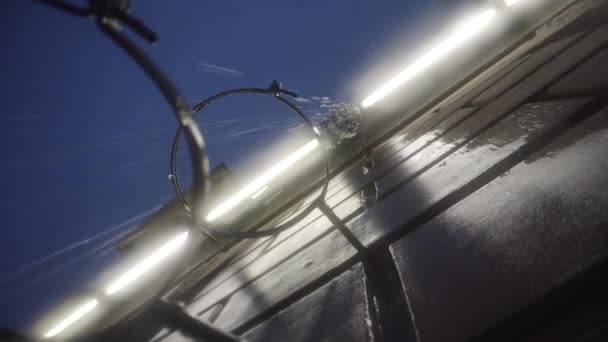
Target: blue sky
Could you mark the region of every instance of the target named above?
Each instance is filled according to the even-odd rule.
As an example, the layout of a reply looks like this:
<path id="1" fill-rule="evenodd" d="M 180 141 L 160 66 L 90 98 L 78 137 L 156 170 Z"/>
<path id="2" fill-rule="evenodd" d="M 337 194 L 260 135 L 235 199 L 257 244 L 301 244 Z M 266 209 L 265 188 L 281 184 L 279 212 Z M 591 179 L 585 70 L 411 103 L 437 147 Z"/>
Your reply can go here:
<path id="1" fill-rule="evenodd" d="M 0 151 L 3 157 L 0 163 L 2 254 L 0 261 L 0 326 L 22 327 L 44 309 L 81 287 L 116 256 L 111 249 L 101 253 L 95 248 L 133 227 L 159 206 L 174 198 L 167 179 L 170 145 L 177 122 L 156 89 L 126 55 L 99 33 L 92 21 L 70 17 L 29 1 L 9 0 L 3 3 L 3 19 L 0 23 L 0 38 L 4 45 L 0 57 Z M 379 79 L 380 70 L 391 69 L 382 60 L 399 60 L 426 35 L 440 32 L 439 25 L 464 1 L 434 0 L 249 1 L 241 0 L 205 1 L 186 0 L 174 1 L 133 1 L 133 12 L 160 34 L 160 44 L 145 47 L 170 76 L 191 102 L 227 89 L 249 86 L 267 86 L 272 79 L 278 79 L 310 101 L 301 103 L 312 114 L 322 112 L 321 104 L 337 101 L 359 102 L 363 91 Z M 217 109 L 202 120 L 204 131 L 208 138 L 212 163 L 223 161 L 234 163 L 298 122 L 284 117 L 271 103 L 243 100 Z M 77 243 L 77 247 L 25 270 L 23 266 Z M 87 243 L 82 241 L 98 234 L 103 236 Z M 90 256 L 77 259 L 88 252 Z"/>

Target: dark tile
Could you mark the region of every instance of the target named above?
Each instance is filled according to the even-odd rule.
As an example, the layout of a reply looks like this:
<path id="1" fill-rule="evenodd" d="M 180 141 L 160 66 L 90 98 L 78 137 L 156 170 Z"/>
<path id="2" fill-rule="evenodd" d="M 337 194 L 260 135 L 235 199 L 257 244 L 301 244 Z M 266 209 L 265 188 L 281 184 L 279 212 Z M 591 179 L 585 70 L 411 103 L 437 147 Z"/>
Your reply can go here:
<path id="1" fill-rule="evenodd" d="M 251 342 L 294 341 L 372 341 L 371 321 L 368 316 L 368 304 L 366 299 L 364 275 L 361 264 L 339 276 L 326 285 L 276 315 L 243 335 L 244 339 Z"/>
<path id="2" fill-rule="evenodd" d="M 608 220 L 605 209 L 608 204 L 608 143 L 608 110 L 605 109 L 568 132 L 536 154 L 395 244 L 391 248 L 399 269 L 421 342 L 444 341 L 464 341 L 483 332 L 500 321 L 509 317 L 569 279 L 608 257 L 608 235 L 605 230 Z"/>

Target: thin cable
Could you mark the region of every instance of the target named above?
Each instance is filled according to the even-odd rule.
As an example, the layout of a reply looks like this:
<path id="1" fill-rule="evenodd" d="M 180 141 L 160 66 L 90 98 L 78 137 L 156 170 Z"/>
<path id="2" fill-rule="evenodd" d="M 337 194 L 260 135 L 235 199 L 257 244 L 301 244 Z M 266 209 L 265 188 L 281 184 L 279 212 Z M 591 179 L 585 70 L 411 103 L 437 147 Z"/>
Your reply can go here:
<path id="1" fill-rule="evenodd" d="M 193 188 L 193 205 L 195 209 L 192 217 L 196 223 L 203 221 L 203 218 L 198 216 L 197 213 L 202 213 L 204 199 L 209 187 L 209 166 L 204 139 L 190 109 L 185 100 L 161 70 L 141 51 L 124 36 L 118 32 L 108 23 L 100 20 L 99 25 L 102 30 L 114 41 L 133 57 L 159 87 L 166 99 L 171 105 L 180 123 L 179 130 L 185 132 L 189 148 L 190 156 L 192 160 L 194 181 Z"/>

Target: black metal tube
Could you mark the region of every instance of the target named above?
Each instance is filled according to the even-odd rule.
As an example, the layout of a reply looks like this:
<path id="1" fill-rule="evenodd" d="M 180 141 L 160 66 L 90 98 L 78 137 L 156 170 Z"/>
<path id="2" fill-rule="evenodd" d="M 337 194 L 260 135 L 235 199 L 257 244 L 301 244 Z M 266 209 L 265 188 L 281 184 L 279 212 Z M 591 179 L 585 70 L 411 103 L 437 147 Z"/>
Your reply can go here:
<path id="1" fill-rule="evenodd" d="M 197 225 L 203 222 L 202 215 L 205 196 L 209 187 L 209 166 L 204 139 L 194 119 L 193 113 L 186 101 L 177 90 L 173 84 L 164 73 L 155 64 L 147 55 L 125 36 L 116 30 L 112 24 L 110 19 L 104 18 L 98 18 L 98 24 L 101 30 L 113 41 L 117 44 L 133 58 L 137 63 L 156 84 L 173 109 L 180 124 L 179 129 L 184 131 L 186 136 L 193 165 L 193 173 L 194 179 L 193 186 L 192 217 Z"/>

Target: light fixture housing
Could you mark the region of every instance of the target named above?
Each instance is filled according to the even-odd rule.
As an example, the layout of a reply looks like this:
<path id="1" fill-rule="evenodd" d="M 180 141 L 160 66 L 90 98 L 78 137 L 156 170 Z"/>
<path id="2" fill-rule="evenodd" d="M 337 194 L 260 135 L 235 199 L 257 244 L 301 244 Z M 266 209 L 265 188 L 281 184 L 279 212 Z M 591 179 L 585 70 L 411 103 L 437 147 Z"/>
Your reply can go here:
<path id="1" fill-rule="evenodd" d="M 211 222 L 217 219 L 231 210 L 243 201 L 249 198 L 258 197 L 264 188 L 268 186 L 272 180 L 282 174 L 296 163 L 316 149 L 319 145 L 319 141 L 317 139 L 313 139 L 302 147 L 287 157 L 276 164 L 261 175 L 256 178 L 246 186 L 223 202 L 218 206 L 209 212 L 205 219 L 209 222 Z"/>
<path id="2" fill-rule="evenodd" d="M 88 301 L 84 304 L 80 306 L 75 310 L 68 316 L 63 320 L 46 333 L 44 335 L 45 338 L 52 338 L 60 334 L 66 329 L 81 319 L 86 315 L 92 311 L 97 307 L 99 303 L 96 299 L 93 299 Z"/>
<path id="3" fill-rule="evenodd" d="M 184 231 L 161 246 L 144 259 L 132 267 L 119 277 L 106 288 L 105 293 L 108 295 L 113 295 L 122 289 L 126 287 L 172 255 L 187 241 L 189 233 L 188 231 Z"/>
<path id="4" fill-rule="evenodd" d="M 390 80 L 368 96 L 362 103 L 362 108 L 368 108 L 375 104 L 390 94 L 402 85 L 420 75 L 430 67 L 462 46 L 484 30 L 491 21 L 497 14 L 497 9 L 488 9 L 473 16 L 464 22 L 457 30 L 444 40 L 413 63 L 405 68 Z"/>

